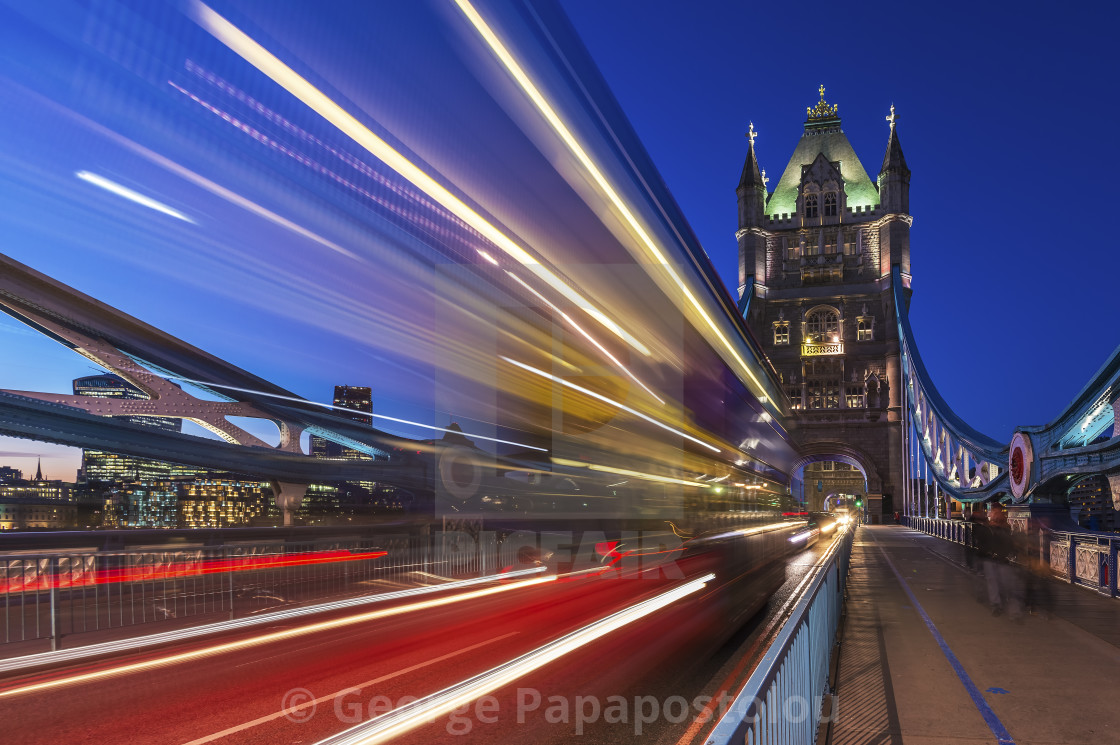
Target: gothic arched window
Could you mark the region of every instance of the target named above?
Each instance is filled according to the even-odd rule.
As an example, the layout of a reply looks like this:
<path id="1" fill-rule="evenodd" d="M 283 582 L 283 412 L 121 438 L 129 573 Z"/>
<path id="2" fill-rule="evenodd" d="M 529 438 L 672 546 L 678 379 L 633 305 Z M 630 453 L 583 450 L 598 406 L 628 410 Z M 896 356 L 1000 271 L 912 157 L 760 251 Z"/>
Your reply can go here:
<path id="1" fill-rule="evenodd" d="M 837 194 L 834 192 L 829 192 L 824 195 L 824 216 L 837 216 Z"/>
<path id="2" fill-rule="evenodd" d="M 816 194 L 807 194 L 804 199 L 805 211 L 805 217 L 810 218 L 814 218 L 818 216 L 818 198 Z"/>
<path id="3" fill-rule="evenodd" d="M 789 324 L 788 320 L 783 322 L 774 322 L 774 345 L 789 345 Z"/>
<path id="4" fill-rule="evenodd" d="M 859 318 L 857 321 L 857 341 L 871 341 L 873 338 L 873 323 L 872 319 L 866 318 Z"/>
<path id="5" fill-rule="evenodd" d="M 839 329 L 839 314 L 834 310 L 825 308 L 812 311 L 806 318 L 806 332 L 813 337 L 838 335 Z M 837 339 L 827 338 L 826 341 L 834 341 Z"/>

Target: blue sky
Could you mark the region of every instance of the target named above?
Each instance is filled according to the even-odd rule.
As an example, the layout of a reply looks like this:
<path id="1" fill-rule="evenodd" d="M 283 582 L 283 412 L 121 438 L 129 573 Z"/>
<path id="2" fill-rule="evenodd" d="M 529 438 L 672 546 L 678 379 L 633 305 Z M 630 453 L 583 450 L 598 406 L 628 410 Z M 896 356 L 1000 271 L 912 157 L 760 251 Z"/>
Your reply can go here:
<path id="1" fill-rule="evenodd" d="M 1120 99 L 1114 93 L 1116 4 L 1064 4 L 825 2 L 781 3 L 563 0 L 566 10 L 728 287 L 737 283 L 735 190 L 748 145 L 742 133 L 754 122 L 759 163 L 776 182 L 801 134 L 806 107 L 815 103 L 822 83 L 828 102 L 838 104 L 844 130 L 873 180 L 881 165 L 889 129 L 884 119 L 892 102 L 901 116 L 897 129 L 911 172 L 913 300 L 910 313 L 920 351 L 940 392 L 964 419 L 983 432 L 1007 442 L 1015 426 L 1046 423 L 1064 409 L 1120 342 L 1113 319 L 1120 254 L 1110 223 L 1120 208 L 1109 184 L 1120 158 L 1111 130 L 1120 112 Z"/>
<path id="2" fill-rule="evenodd" d="M 1005 441 L 1016 425 L 1045 423 L 1070 400 L 1120 341 L 1109 321 L 1119 260 L 1109 222 L 1117 208 L 1110 180 L 1118 158 L 1110 132 L 1120 101 L 1112 92 L 1114 7 L 1019 5 L 1014 13 L 980 4 L 671 2 L 664 0 L 562 0 L 566 11 L 727 286 L 737 281 L 735 188 L 747 147 L 743 132 L 754 122 L 760 163 L 776 180 L 800 136 L 804 113 L 823 84 L 864 167 L 875 177 L 889 133 L 884 118 L 893 102 L 901 116 L 899 133 L 911 171 L 913 298 L 911 316 L 921 352 L 943 396 L 974 427 Z M 358 207 L 316 186 L 293 192 L 273 188 L 285 164 L 268 171 L 252 160 L 252 144 L 211 146 L 220 125 L 153 126 L 153 120 L 176 122 L 190 102 L 164 90 L 153 104 L 144 75 L 219 98 L 201 78 L 167 62 L 184 56 L 268 102 L 299 126 L 314 128 L 297 105 L 287 109 L 168 5 L 126 1 L 119 6 L 156 30 L 149 43 L 166 58 L 146 58 L 110 35 L 83 35 L 84 21 L 18 2 L 3 10 L 1 93 L 11 104 L 0 116 L 0 195 L 7 254 L 306 397 L 327 401 L 334 383 L 374 385 L 379 411 L 444 424 L 431 399 L 432 371 L 363 341 L 390 323 L 378 310 L 413 301 L 389 280 L 417 265 L 399 257 L 421 249 L 387 225 L 373 236 Z M 291 55 L 381 122 L 440 116 L 444 96 L 469 95 L 466 86 L 439 95 L 419 84 L 456 59 L 457 38 L 430 19 L 447 17 L 447 4 L 434 1 L 432 13 L 367 4 L 228 1 L 214 5 L 266 38 L 288 39 Z M 4 318 L 0 322 L 5 364 L 0 387 L 67 390 L 70 378 L 94 372 L 90 363 Z M 137 142 L 316 230 L 328 242 L 286 250 L 286 233 L 273 223 L 245 219 L 230 203 L 159 168 L 126 143 Z M 137 211 L 72 176 L 83 169 L 106 174 L 195 216 L 195 224 Z M 0 461 L 30 470 L 41 453 L 48 477 L 73 478 L 75 452 L 7 439 L 0 444 Z M 443 149 L 467 165 L 496 154 L 449 139 Z M 355 269 L 327 244 L 352 248 L 368 260 Z M 97 67 L 90 59 L 124 66 L 128 85 Z M 274 253 L 242 250 L 252 243 L 278 247 Z M 89 126 L 84 117 L 105 125 L 116 138 Z M 378 302 L 351 303 L 367 293 Z M 93 51 L 74 40 L 93 38 Z M 373 102 L 372 90 L 392 92 Z"/>

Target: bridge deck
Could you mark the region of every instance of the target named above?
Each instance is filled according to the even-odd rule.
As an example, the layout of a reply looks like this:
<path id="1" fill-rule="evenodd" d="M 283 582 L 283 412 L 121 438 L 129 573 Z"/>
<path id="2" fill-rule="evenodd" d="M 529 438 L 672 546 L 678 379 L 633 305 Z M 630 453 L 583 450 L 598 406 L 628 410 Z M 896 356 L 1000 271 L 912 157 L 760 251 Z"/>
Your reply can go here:
<path id="1" fill-rule="evenodd" d="M 968 570 L 964 548 L 899 526 L 867 526 L 859 528 L 853 551 L 836 683 L 837 707 L 827 740 L 834 745 L 968 743 L 1120 743 L 1120 602 L 1050 579 L 1042 580 L 1053 601 L 1053 616 L 1027 613 L 1017 621 L 1005 613 L 995 616 L 987 604 L 982 580 Z"/>

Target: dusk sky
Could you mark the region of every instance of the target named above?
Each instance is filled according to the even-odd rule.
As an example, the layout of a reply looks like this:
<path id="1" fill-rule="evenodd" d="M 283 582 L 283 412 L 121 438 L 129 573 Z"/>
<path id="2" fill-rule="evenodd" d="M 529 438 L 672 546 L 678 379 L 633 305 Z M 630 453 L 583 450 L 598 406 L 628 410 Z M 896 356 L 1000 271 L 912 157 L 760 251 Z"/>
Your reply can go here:
<path id="1" fill-rule="evenodd" d="M 775 185 L 801 134 L 806 107 L 815 103 L 822 83 L 827 101 L 838 105 L 844 131 L 873 181 L 881 166 L 889 130 L 884 118 L 893 102 L 900 117 L 898 129 L 911 176 L 913 298 L 910 315 L 920 352 L 938 389 L 957 413 L 979 430 L 1006 443 L 1016 426 L 1047 423 L 1061 412 L 1120 343 L 1114 321 L 1120 254 L 1109 220 L 1120 207 L 1109 186 L 1120 156 L 1107 129 L 1120 113 L 1120 99 L 1114 93 L 1117 6 L 1111 3 L 1006 5 L 998 3 L 673 2 L 669 0 L 564 0 L 566 10 L 728 287 L 737 282 L 735 189 L 748 146 L 743 134 L 754 122 L 758 160 Z"/>
<path id="2" fill-rule="evenodd" d="M 1110 321 L 1118 259 L 1108 221 L 1117 207 L 1110 183 L 1119 157 L 1104 129 L 1120 114 L 1112 87 L 1114 6 L 1007 11 L 981 4 L 852 4 L 563 0 L 563 6 L 728 288 L 737 282 L 735 189 L 748 145 L 743 135 L 753 121 L 759 162 L 775 183 L 792 152 L 821 83 L 866 171 L 875 179 L 888 138 L 885 116 L 894 103 L 911 180 L 913 299 L 911 317 L 921 353 L 942 395 L 968 423 L 1004 442 L 1017 425 L 1047 423 L 1074 397 L 1120 341 Z M 4 96 L 21 104 L 0 118 L 5 253 L 308 398 L 328 401 L 334 383 L 373 384 L 377 410 L 407 418 L 441 420 L 403 387 L 432 373 L 363 343 L 369 329 L 393 316 L 384 304 L 350 305 L 362 293 L 389 300 L 372 286 L 410 268 L 376 252 L 409 240 L 387 231 L 380 244 L 355 230 L 349 206 L 336 201 L 317 213 L 249 166 L 252 143 L 229 150 L 225 161 L 210 162 L 195 130 L 161 131 L 125 111 L 98 110 L 92 84 L 76 95 L 70 59 L 31 31 L 58 19 L 15 3 L 4 33 Z M 394 23 L 424 30 L 418 21 L 366 5 L 352 29 L 328 20 L 303 32 L 294 12 L 310 4 L 215 3 L 287 42 L 294 56 L 355 99 L 395 75 L 406 80 L 415 46 L 393 42 Z M 276 264 L 240 247 L 286 241 L 281 230 L 244 221 L 227 203 L 165 174 L 125 146 L 46 99 L 102 123 L 222 183 L 240 183 L 263 204 L 285 204 L 328 239 L 319 252 L 280 252 Z M 95 372 L 94 365 L 6 318 L 0 320 L 5 365 L 0 387 L 66 391 L 71 378 Z M 73 179 L 73 173 L 98 168 L 127 184 L 146 187 L 193 216 L 199 228 L 148 214 L 124 217 L 118 202 Z M 256 83 L 207 45 L 213 41 L 180 20 L 153 47 L 174 50 L 262 98 Z M 3 440 L 0 461 L 30 470 L 41 453 L 48 477 L 72 479 L 76 453 L 25 441 Z M 374 118 L 441 108 L 436 94 L 401 83 Z M 163 79 L 219 102 L 212 83 L 181 65 Z M 380 257 L 358 270 L 346 267 L 329 245 Z M 173 90 L 152 109 L 173 117 L 189 100 Z M 455 55 L 424 48 L 426 66 L 444 64 Z M 271 103 L 299 126 L 314 128 L 299 111 Z M 83 19 L 73 19 L 59 39 L 79 39 Z M 361 50 L 366 29 L 382 35 Z M 225 226 L 223 233 L 204 232 L 206 222 Z M 446 32 L 435 32 L 431 44 L 447 44 Z M 340 308 L 348 314 L 338 328 L 331 324 Z M 337 33 L 356 46 L 333 45 Z"/>

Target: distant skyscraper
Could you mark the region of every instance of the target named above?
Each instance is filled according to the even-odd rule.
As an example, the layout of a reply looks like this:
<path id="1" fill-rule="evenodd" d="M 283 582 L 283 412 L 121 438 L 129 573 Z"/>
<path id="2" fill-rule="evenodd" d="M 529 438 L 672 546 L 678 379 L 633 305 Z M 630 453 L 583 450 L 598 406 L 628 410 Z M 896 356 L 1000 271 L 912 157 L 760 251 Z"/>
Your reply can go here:
<path id="1" fill-rule="evenodd" d="M 338 515 L 342 498 L 368 500 L 379 488 L 378 483 L 367 481 L 314 485 L 309 488 L 303 509 L 304 515 Z M 336 407 L 354 411 L 348 418 L 367 426 L 372 425 L 372 400 L 370 387 L 335 385 L 333 403 Z M 310 450 L 313 457 L 347 460 L 374 460 L 370 454 L 313 434 L 310 439 Z M 378 452 L 380 457 L 387 458 L 387 453 Z M 345 415 L 337 410 L 336 414 Z"/>
<path id="2" fill-rule="evenodd" d="M 83 449 L 83 471 L 87 482 L 121 483 L 131 481 L 150 481 L 170 478 L 173 466 L 166 462 L 142 458 L 94 449 Z M 73 384 L 74 394 L 104 398 L 143 399 L 147 397 L 143 392 L 117 375 L 103 374 L 74 379 Z M 133 423 L 169 432 L 180 432 L 183 424 L 180 419 L 144 416 L 122 417 Z"/>
<path id="3" fill-rule="evenodd" d="M 340 385 L 335 386 L 333 404 L 337 407 L 354 411 L 348 418 L 367 425 L 371 425 L 371 417 L 361 414 L 372 414 L 371 387 L 365 387 Z M 311 454 L 316 457 L 352 460 L 368 460 L 372 457 L 365 453 L 315 435 L 310 438 Z"/>
<path id="4" fill-rule="evenodd" d="M 199 473 L 199 469 L 188 466 L 94 449 L 84 449 L 82 471 L 87 483 L 121 487 L 113 500 L 123 500 L 128 508 L 121 513 L 119 522 L 130 527 L 175 527 L 178 521 L 176 488 L 170 480 L 176 477 L 189 477 Z M 73 384 L 74 394 L 106 398 L 143 399 L 147 397 L 143 392 L 117 375 L 103 374 L 74 379 Z M 182 419 L 146 416 L 121 417 L 133 423 L 167 432 L 182 432 Z"/>

